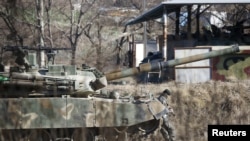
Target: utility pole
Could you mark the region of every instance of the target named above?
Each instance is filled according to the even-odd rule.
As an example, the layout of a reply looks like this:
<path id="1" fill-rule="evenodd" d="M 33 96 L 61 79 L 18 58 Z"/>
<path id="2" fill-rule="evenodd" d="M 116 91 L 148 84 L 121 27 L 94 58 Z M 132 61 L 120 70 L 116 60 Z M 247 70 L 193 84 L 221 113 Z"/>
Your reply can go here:
<path id="1" fill-rule="evenodd" d="M 39 36 L 39 47 L 40 49 L 44 47 L 45 46 L 44 41 L 44 5 L 43 0 L 36 0 L 37 17 L 38 24 Z M 39 58 L 39 66 L 43 68 L 43 66 L 44 68 L 46 64 L 45 61 L 45 51 L 43 50 L 38 50 L 40 51 Z"/>
<path id="2" fill-rule="evenodd" d="M 163 17 L 163 50 L 162 48 L 163 53 L 162 51 L 164 60 L 165 61 L 169 60 L 167 58 L 168 51 L 167 53 L 167 30 L 168 32 L 167 27 L 167 21 L 168 23 L 167 18 L 167 11 L 165 7 L 164 6 Z"/>
<path id="3" fill-rule="evenodd" d="M 147 26 L 146 28 L 147 24 L 146 22 L 147 21 L 143 22 L 144 33 L 143 36 L 144 50 L 144 57 L 146 57 L 147 53 L 147 29 L 146 31 Z M 146 10 L 146 0 L 143 0 L 143 12 L 147 11 Z"/>

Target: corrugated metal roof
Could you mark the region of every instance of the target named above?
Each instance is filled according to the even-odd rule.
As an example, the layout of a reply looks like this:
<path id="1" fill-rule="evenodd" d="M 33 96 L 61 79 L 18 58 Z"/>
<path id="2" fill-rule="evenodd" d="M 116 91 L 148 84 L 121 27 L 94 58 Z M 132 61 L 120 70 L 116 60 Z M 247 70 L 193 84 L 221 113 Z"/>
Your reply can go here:
<path id="1" fill-rule="evenodd" d="M 132 20 L 127 22 L 126 25 L 130 25 L 143 22 L 146 21 L 154 19 L 157 19 L 162 17 L 164 9 L 165 8 L 168 14 L 174 12 L 176 8 L 179 8 L 186 5 L 191 5 L 202 4 L 200 5 L 209 4 L 250 4 L 250 0 L 225 0 L 221 1 L 217 0 L 168 0 L 170 1 L 165 1 L 161 3 L 155 7 L 139 16 L 136 18 Z"/>

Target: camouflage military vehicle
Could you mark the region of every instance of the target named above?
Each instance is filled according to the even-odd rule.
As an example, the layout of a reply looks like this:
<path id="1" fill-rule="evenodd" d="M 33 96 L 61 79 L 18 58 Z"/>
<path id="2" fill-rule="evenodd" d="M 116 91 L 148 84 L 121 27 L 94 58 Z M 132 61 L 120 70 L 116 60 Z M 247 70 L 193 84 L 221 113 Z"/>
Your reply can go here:
<path id="1" fill-rule="evenodd" d="M 9 141 L 35 141 L 39 140 L 44 141 L 61 140 L 80 141 L 91 140 L 89 141 L 100 140 L 111 140 L 119 138 L 119 135 L 124 135 L 124 140 L 129 139 L 129 135 L 133 133 L 149 134 L 161 126 L 160 124 L 163 116 L 169 113 L 163 103 L 155 96 L 151 94 L 146 95 L 146 98 L 122 97 L 117 93 L 113 92 L 109 94 L 100 92 L 107 86 L 109 81 L 128 76 L 135 75 L 139 73 L 170 67 L 177 65 L 200 60 L 236 52 L 240 49 L 237 47 L 234 47 L 211 52 L 190 57 L 163 62 L 145 63 L 136 68 L 132 68 L 113 73 L 105 74 L 93 68 L 83 65 L 82 69 L 78 69 L 73 65 L 59 65 L 57 64 L 49 65 L 47 69 L 36 67 L 36 55 L 33 53 L 27 53 L 20 48 L 16 49 L 17 58 L 16 60 L 17 66 L 10 66 L 9 70 L 4 69 L 1 73 L 0 92 L 0 125 L 1 133 L 0 140 Z M 115 136 L 112 138 L 108 133 Z"/>

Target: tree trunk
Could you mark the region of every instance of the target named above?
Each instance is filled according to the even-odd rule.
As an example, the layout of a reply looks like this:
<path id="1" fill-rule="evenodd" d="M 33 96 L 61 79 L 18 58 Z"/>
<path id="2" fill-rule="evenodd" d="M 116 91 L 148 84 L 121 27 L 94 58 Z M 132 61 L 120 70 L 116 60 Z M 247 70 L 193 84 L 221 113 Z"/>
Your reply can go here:
<path id="1" fill-rule="evenodd" d="M 71 65 L 76 65 L 76 61 L 75 56 L 76 58 L 76 48 L 75 48 L 73 49 L 72 50 L 71 63 Z"/>
<path id="2" fill-rule="evenodd" d="M 97 56 L 96 60 L 97 58 L 96 63 L 96 68 L 101 71 L 102 71 L 103 67 L 103 63 L 102 58 L 103 60 L 102 55 L 102 49 L 100 45 L 97 45 L 95 46 L 96 50 Z"/>

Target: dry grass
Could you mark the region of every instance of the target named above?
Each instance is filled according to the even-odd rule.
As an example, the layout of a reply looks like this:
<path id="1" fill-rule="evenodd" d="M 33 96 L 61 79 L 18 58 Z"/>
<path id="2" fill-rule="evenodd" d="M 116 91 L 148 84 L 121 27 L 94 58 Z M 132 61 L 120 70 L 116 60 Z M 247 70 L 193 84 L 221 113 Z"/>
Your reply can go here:
<path id="1" fill-rule="evenodd" d="M 157 95 L 165 89 L 167 88 L 172 91 L 169 103 L 173 108 L 175 112 L 175 116 L 171 117 L 172 122 L 175 127 L 176 135 L 178 141 L 207 141 L 207 126 L 210 124 L 249 124 L 250 120 L 250 81 L 234 81 L 226 82 L 214 81 L 210 81 L 205 83 L 193 84 L 180 84 L 173 82 L 158 84 L 137 84 L 132 81 L 132 83 L 125 85 L 109 85 L 108 89 L 113 89 L 119 91 L 127 96 L 128 94 L 135 95 L 140 95 L 146 92 L 150 92 Z"/>

